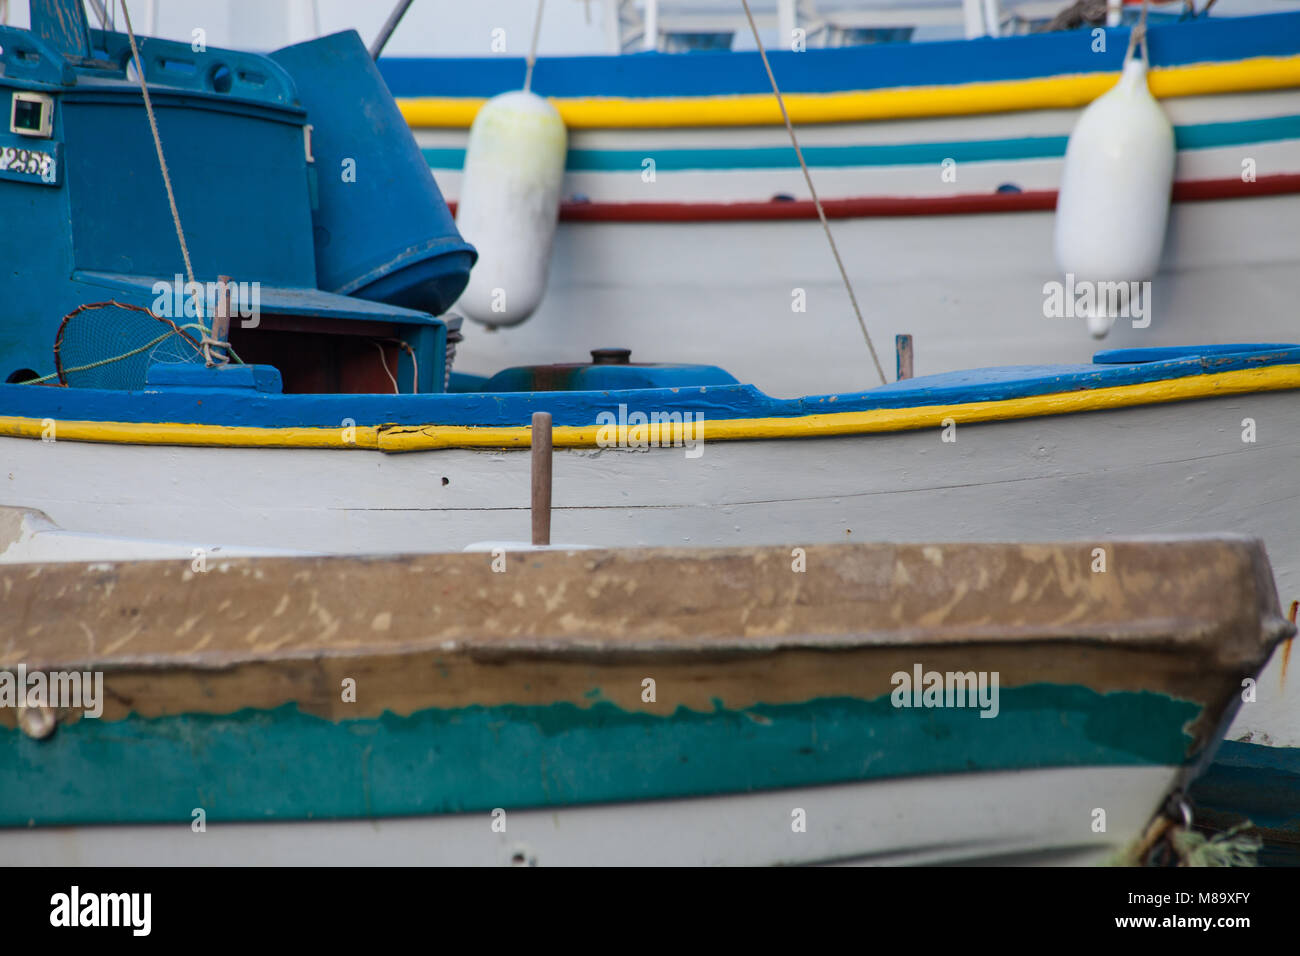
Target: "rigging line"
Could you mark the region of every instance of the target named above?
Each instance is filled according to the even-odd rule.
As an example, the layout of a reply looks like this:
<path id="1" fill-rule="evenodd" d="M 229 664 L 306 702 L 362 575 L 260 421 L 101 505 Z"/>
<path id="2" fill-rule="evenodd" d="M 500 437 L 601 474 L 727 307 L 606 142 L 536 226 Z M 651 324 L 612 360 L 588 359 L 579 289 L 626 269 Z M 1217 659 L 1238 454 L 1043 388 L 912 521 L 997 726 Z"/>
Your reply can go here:
<path id="1" fill-rule="evenodd" d="M 527 62 L 525 79 L 523 88 L 524 92 L 530 92 L 532 76 L 535 64 L 544 4 L 544 0 L 538 0 L 538 4 Z"/>
<path id="2" fill-rule="evenodd" d="M 413 0 L 399 0 L 369 48 L 369 52 L 372 59 L 377 61 L 386 45 L 411 5 Z M 319 12 L 318 5 L 313 1 L 313 22 L 318 36 L 319 34 Z"/>
<path id="3" fill-rule="evenodd" d="M 146 111 L 155 147 L 175 229 L 177 234 L 188 279 L 192 284 L 195 280 L 189 252 L 176 203 L 172 185 L 162 146 L 142 64 L 126 1 L 122 0 L 122 8 L 133 58 L 137 72 Z"/>
<path id="4" fill-rule="evenodd" d="M 865 322 L 846 270 L 831 231 L 821 202 L 815 190 L 809 170 L 797 140 L 795 132 L 756 26 L 748 0 L 742 0 L 748 21 L 797 157 L 807 185 L 863 335 L 882 385 L 888 383 Z"/>

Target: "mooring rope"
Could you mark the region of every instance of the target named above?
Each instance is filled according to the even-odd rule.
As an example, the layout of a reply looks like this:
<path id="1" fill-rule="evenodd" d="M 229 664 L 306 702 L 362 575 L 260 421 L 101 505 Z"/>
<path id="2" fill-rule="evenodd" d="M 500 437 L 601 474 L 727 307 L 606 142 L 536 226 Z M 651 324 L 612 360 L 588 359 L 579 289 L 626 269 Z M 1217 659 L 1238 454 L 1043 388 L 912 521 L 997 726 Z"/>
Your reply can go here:
<path id="1" fill-rule="evenodd" d="M 1124 61 L 1125 67 L 1131 59 L 1136 46 L 1140 42 L 1142 47 L 1141 51 L 1144 65 L 1148 70 L 1150 68 L 1146 35 L 1148 0 L 1143 0 L 1139 21 L 1131 30 Z"/>
<path id="2" fill-rule="evenodd" d="M 173 221 L 180 245 L 188 280 L 193 283 L 195 279 L 189 252 L 175 199 L 168 168 L 165 158 L 139 52 L 130 17 L 127 3 L 123 0 L 122 8 L 127 29 L 128 37 L 150 127 L 155 146 Z"/>
<path id="3" fill-rule="evenodd" d="M 873 344 L 849 278 L 832 234 L 821 202 L 817 194 L 807 165 L 798 143 L 797 137 L 759 35 L 748 0 L 742 0 L 748 21 L 806 182 L 808 188 L 854 311 L 882 385 L 887 383 L 886 377 Z"/>
<path id="4" fill-rule="evenodd" d="M 188 281 L 195 285 L 195 275 L 159 133 L 143 67 L 126 0 L 122 0 L 122 10 L 149 124 L 155 147 L 174 226 L 179 242 Z M 211 327 L 206 325 L 202 305 L 198 305 L 198 321 L 204 329 L 202 348 L 206 364 L 210 367 L 219 364 L 225 364 L 233 357 L 237 363 L 243 364 L 229 344 L 228 337 L 226 341 L 221 341 L 211 336 Z M 214 358 L 213 347 L 219 347 L 225 351 Z"/>
<path id="5" fill-rule="evenodd" d="M 544 0 L 538 0 L 538 5 L 530 47 L 526 65 L 526 72 L 523 90 L 529 93 L 531 86 L 531 81 L 535 64 L 544 4 Z"/>

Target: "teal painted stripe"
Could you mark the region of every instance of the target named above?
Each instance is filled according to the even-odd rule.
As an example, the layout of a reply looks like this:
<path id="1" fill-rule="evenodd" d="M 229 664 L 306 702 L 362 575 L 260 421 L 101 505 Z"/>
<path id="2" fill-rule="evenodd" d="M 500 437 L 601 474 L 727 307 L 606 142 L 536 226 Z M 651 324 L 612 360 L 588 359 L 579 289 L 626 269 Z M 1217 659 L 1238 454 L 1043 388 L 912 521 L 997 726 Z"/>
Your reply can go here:
<path id="1" fill-rule="evenodd" d="M 988 720 L 973 709 L 895 709 L 887 695 L 877 699 L 824 698 L 798 703 L 696 712 L 681 708 L 666 716 L 625 711 L 611 704 L 475 707 L 334 722 L 302 713 L 292 703 L 271 711 L 82 721 L 59 728 L 51 739 L 36 742 L 15 729 L 0 731 L 0 826 L 132 822 L 190 822 L 192 809 L 202 807 L 211 821 L 367 817 L 671 798 L 929 774 L 1053 767 L 1175 765 L 1185 762 L 1192 739 L 1183 730 L 1201 710 L 1190 702 L 1146 692 L 1099 693 L 1082 686 L 1034 685 L 1001 690 L 999 716 Z"/>
<path id="2" fill-rule="evenodd" d="M 1066 137 L 1027 137 L 1021 138 L 970 142 L 804 147 L 802 152 L 810 166 L 835 167 L 937 164 L 946 158 L 966 162 L 1040 158 L 1064 155 Z M 653 157 L 657 171 L 767 169 L 772 168 L 799 168 L 792 146 L 739 148 L 611 150 L 570 149 L 566 163 L 568 171 L 641 172 L 644 159 Z M 460 169 L 463 165 L 464 151 L 455 149 L 427 149 L 423 152 L 433 168 Z"/>
<path id="3" fill-rule="evenodd" d="M 1175 128 L 1176 145 L 1180 149 L 1199 149 L 1238 146 L 1261 143 L 1300 139 L 1300 115 L 1184 126 Z"/>
<path id="4" fill-rule="evenodd" d="M 810 166 L 829 168 L 906 165 L 937 165 L 948 159 L 963 162 L 1012 161 L 1064 157 L 1068 137 L 1048 136 L 957 142 L 806 147 L 802 150 Z M 780 169 L 798 169 L 798 162 L 792 147 L 618 150 L 570 149 L 565 168 L 572 172 L 641 172 L 644 159 L 653 157 L 657 171 Z M 1176 145 L 1181 150 L 1227 147 L 1300 139 L 1300 115 L 1282 117 L 1182 126 L 1175 129 Z M 465 150 L 453 148 L 427 148 L 422 151 L 432 169 L 457 170 L 463 169 Z"/>

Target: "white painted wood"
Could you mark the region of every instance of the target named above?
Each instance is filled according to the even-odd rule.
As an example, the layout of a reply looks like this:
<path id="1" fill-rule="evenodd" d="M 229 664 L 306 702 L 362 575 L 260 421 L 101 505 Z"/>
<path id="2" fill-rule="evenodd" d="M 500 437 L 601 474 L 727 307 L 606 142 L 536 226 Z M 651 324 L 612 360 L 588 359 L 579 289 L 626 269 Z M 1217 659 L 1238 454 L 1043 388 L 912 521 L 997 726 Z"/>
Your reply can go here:
<path id="1" fill-rule="evenodd" d="M 955 862 L 1077 864 L 1101 862 L 1137 836 L 1177 778 L 1176 767 L 1086 767 L 917 777 L 719 797 L 540 810 L 506 810 L 506 833 L 493 833 L 488 813 L 356 821 L 280 824 L 209 824 L 205 833 L 192 833 L 188 818 L 171 826 L 69 827 L 6 831 L 0 841 L 0 863 L 8 866 L 205 865 L 375 865 L 741 865 L 831 863 L 891 865 Z M 1093 808 L 1106 809 L 1106 833 L 1092 832 Z M 792 832 L 792 810 L 806 810 L 807 832 Z"/>
<path id="2" fill-rule="evenodd" d="M 842 286 L 815 220 L 787 222 L 647 224 L 562 223 L 558 232 L 546 297 L 537 313 L 520 327 L 489 336 L 470 324 L 456 360 L 464 371 L 488 374 L 509 365 L 580 360 L 590 346 L 612 342 L 633 349 L 635 359 L 717 363 L 781 396 L 861 388 L 871 383 L 870 366 Z M 917 375 L 997 363 L 1087 362 L 1095 346 L 1082 321 L 1043 319 L 1043 283 L 1060 278 L 1051 255 L 1052 211 L 1009 214 L 836 220 L 831 224 L 876 341 L 915 334 Z M 1300 246 L 1300 196 L 1175 203 L 1154 290 L 1156 309 L 1151 329 L 1115 328 L 1103 344 L 1112 347 L 1296 339 L 1289 303 L 1300 297 Z M 630 172 L 568 172 L 563 195 L 601 202 L 766 202 L 778 194 L 807 199 L 806 186 L 796 168 L 722 171 L 658 169 L 654 184 L 642 183 L 636 163 Z M 1026 190 L 1055 190 L 1060 178 L 1060 159 L 958 164 L 956 182 L 944 182 L 936 165 L 813 168 L 820 195 L 827 200 L 868 196 L 941 196 L 990 193 L 1007 183 Z M 960 141 L 1069 134 L 1079 110 L 1046 110 L 984 116 L 907 120 L 867 124 L 811 124 L 800 129 L 803 146 Z M 774 128 L 573 131 L 573 149 L 624 149 L 647 157 L 664 148 L 784 146 L 784 130 Z M 1300 171 L 1300 140 L 1182 151 L 1178 157 L 1177 180 L 1237 179 L 1247 155 L 1261 176 Z M 1290 91 L 1167 99 L 1161 104 L 1176 125 L 1291 115 L 1300 110 L 1300 92 Z M 422 145 L 447 147 L 464 141 L 461 132 L 421 130 L 416 134 Z M 439 185 L 452 200 L 459 190 L 459 172 L 438 170 Z M 806 291 L 808 312 L 791 313 L 794 289 Z"/>
<path id="3" fill-rule="evenodd" d="M 916 375 L 993 365 L 1089 362 L 1095 349 L 1259 341 L 1297 341 L 1293 303 L 1300 300 L 1300 239 L 1300 195 L 1269 199 L 1174 204 L 1162 268 L 1152 285 L 1154 316 L 1147 330 L 1119 323 L 1100 345 L 1088 335 L 1083 320 L 1044 318 L 1044 283 L 1060 279 L 1052 259 L 1052 213 L 839 220 L 831 223 L 874 341 L 887 344 L 899 333 L 914 334 Z M 713 363 L 779 397 L 856 390 L 877 384 L 856 322 L 817 221 L 667 225 L 567 223 L 557 233 L 547 294 L 536 314 L 520 326 L 492 334 L 468 322 L 456 358 L 458 370 L 487 374 L 519 364 L 586 361 L 588 348 L 610 345 L 632 348 L 632 360 Z M 791 311 L 795 288 L 806 293 L 807 312 Z"/>
<path id="4" fill-rule="evenodd" d="M 63 530 L 38 511 L 0 506 L 0 564 L 64 562 L 104 562 L 150 560 L 195 560 L 201 553 L 204 561 L 238 557 L 292 556 L 310 553 L 284 549 L 196 544 Z"/>

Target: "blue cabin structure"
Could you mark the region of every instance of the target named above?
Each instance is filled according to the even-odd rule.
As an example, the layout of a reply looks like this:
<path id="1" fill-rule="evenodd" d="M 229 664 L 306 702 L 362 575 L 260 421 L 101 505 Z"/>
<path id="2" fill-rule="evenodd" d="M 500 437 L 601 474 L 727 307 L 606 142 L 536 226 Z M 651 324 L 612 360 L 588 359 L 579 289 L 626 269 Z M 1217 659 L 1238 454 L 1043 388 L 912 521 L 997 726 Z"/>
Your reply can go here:
<path id="1" fill-rule="evenodd" d="M 448 327 L 441 315 L 462 292 L 477 254 L 463 241 L 398 109 L 355 31 L 292 46 L 268 57 L 138 36 L 136 40 L 197 282 L 214 283 L 220 274 L 259 288 L 258 321 L 232 320 L 230 342 L 243 362 L 276 365 L 287 392 L 392 392 L 389 369 L 396 369 L 401 392 L 443 390 Z M 0 382 L 23 382 L 53 372 L 53 345 L 62 317 L 80 305 L 111 300 L 148 309 L 185 271 L 127 35 L 90 29 L 80 0 L 30 0 L 32 29 L 0 28 L 0 62 L 8 125 L 0 131 L 1 296 L 6 310 L 0 325 Z"/>

